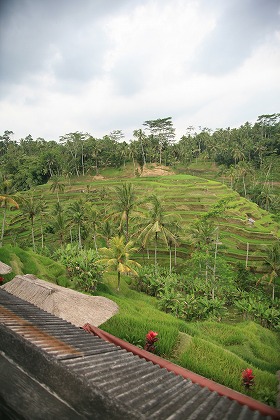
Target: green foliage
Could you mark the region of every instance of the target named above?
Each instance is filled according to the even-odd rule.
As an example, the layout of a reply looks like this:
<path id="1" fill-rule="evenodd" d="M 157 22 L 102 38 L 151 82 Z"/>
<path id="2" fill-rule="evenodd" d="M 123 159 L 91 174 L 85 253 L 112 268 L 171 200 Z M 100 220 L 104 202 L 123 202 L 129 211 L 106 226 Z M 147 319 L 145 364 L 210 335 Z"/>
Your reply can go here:
<path id="1" fill-rule="evenodd" d="M 100 249 L 100 252 L 103 257 L 98 261 L 103 264 L 112 269 L 116 271 L 118 276 L 118 281 L 117 290 L 121 289 L 120 288 L 120 278 L 121 274 L 126 274 L 131 273 L 136 276 L 138 275 L 137 270 L 140 266 L 138 262 L 130 258 L 130 255 L 136 250 L 133 246 L 132 240 L 125 244 L 125 240 L 124 236 L 115 236 L 109 240 L 109 247 L 107 248 L 105 247 Z"/>
<path id="2" fill-rule="evenodd" d="M 67 269 L 67 273 L 69 277 L 80 290 L 87 292 L 93 292 L 97 289 L 97 284 L 102 281 L 104 268 L 99 261 L 99 255 L 93 249 L 85 250 L 81 249 L 75 245 L 68 244 L 64 247 L 61 247 L 55 252 L 54 257 L 64 265 L 65 265 Z"/>
<path id="3" fill-rule="evenodd" d="M 113 275 L 105 274 L 103 282 L 97 284 L 97 293 L 113 300 L 119 305 L 120 310 L 118 314 L 103 324 L 101 328 L 117 336 L 135 344 L 143 347 L 145 343 L 145 336 L 150 329 L 159 333 L 159 340 L 156 347 L 158 354 L 186 367 L 187 368 L 239 391 L 244 392 L 241 386 L 241 371 L 249 366 L 254 370 L 256 385 L 250 394 L 254 397 L 274 405 L 277 386 L 275 373 L 280 367 L 279 352 L 279 336 L 274 332 L 262 327 L 251 321 L 240 322 L 236 324 L 212 321 L 186 322 L 171 315 L 158 310 L 157 306 L 160 301 L 155 298 L 131 289 L 128 285 L 127 276 L 122 276 L 122 280 L 120 292 L 116 293 L 115 288 L 115 281 Z M 65 271 L 65 266 L 45 257 L 37 255 L 32 252 L 9 246 L 0 248 L 0 260 L 12 266 L 14 270 L 12 274 L 32 272 L 40 278 L 62 284 L 67 282 L 67 278 L 62 276 Z M 215 311 L 219 311 L 220 300 L 208 301 L 201 295 L 201 301 L 193 295 L 184 295 L 184 302 L 193 310 L 193 314 L 200 310 L 203 319 L 204 313 L 209 314 L 212 319 L 217 317 Z M 169 276 L 166 270 L 165 275 L 166 280 L 160 288 L 159 293 L 166 289 L 172 291 L 172 282 L 181 287 L 181 278 L 174 275 Z M 67 252 L 61 252 L 65 261 L 72 255 L 81 255 L 77 247 L 69 247 Z M 184 346 L 179 346 L 183 332 L 188 334 L 188 339 Z M 81 258 L 81 263 L 85 263 L 87 257 L 85 253 Z M 164 271 L 160 275 L 163 277 Z"/>
<path id="4" fill-rule="evenodd" d="M 64 286 L 70 286 L 70 282 L 67 278 L 66 269 L 64 265 L 49 258 L 41 255 L 36 254 L 30 250 L 24 250 L 18 247 L 8 245 L 0 248 L 0 260 L 4 262 L 12 267 L 12 272 L 5 276 L 5 280 L 11 280 L 15 275 L 24 274 L 33 274 L 39 278 Z"/>
<path id="5" fill-rule="evenodd" d="M 243 293 L 243 297 L 234 302 L 234 305 L 241 315 L 242 314 L 245 319 L 250 319 L 258 322 L 265 327 L 278 329 L 280 322 L 280 311 L 279 300 L 271 301 L 268 299 L 264 299 L 263 295 L 252 295 Z"/>
<path id="6" fill-rule="evenodd" d="M 120 295 L 115 296 L 109 282 L 107 284 L 109 293 L 103 294 L 118 303 L 120 310 L 119 314 L 115 316 L 102 325 L 103 329 L 130 342 L 143 347 L 146 333 L 150 330 L 157 331 L 160 339 L 157 343 L 158 354 L 167 357 L 176 363 L 207 377 L 239 391 L 244 392 L 241 382 L 241 372 L 249 366 L 253 368 L 256 378 L 256 385 L 251 394 L 255 398 L 275 404 L 275 394 L 278 384 L 274 373 L 280 368 L 279 347 L 279 336 L 274 332 L 260 326 L 251 321 L 240 322 L 236 324 L 212 321 L 186 322 L 170 315 L 161 312 L 156 309 L 159 301 L 154 298 L 132 291 L 123 281 Z M 198 307 L 198 303 L 194 296 L 189 295 L 183 300 L 188 303 L 188 308 L 192 306 L 194 314 Z M 189 334 L 187 342 L 181 347 L 182 332 Z M 215 304 L 220 304 L 217 300 L 210 309 L 205 301 L 207 311 L 217 310 Z M 262 393 L 263 388 L 267 391 Z"/>
<path id="7" fill-rule="evenodd" d="M 197 133 L 190 129 L 176 144 L 171 142 L 173 130 L 171 119 L 145 121 L 152 135 L 137 130 L 134 141 L 128 145 L 114 132 L 100 140 L 80 132 L 65 134 L 59 143 L 40 140 L 33 141 L 31 136 L 18 142 L 11 141 L 7 132 L 1 144 L 1 179 L 8 180 L 11 191 L 31 188 L 35 185 L 42 184 L 34 190 L 34 205 L 44 193 L 49 209 L 60 200 L 65 211 L 56 213 L 56 220 L 42 217 L 51 213 L 40 208 L 32 220 L 26 211 L 26 220 L 30 222 L 33 247 L 38 250 L 38 243 L 42 243 L 42 252 L 47 253 L 45 242 L 51 250 L 70 239 L 89 249 L 73 255 L 69 249 L 69 277 L 65 277 L 65 270 L 62 264 L 51 263 L 28 250 L 0 248 L 0 259 L 11 264 L 15 272 L 5 277 L 10 280 L 14 273 L 32 272 L 39 277 L 65 285 L 78 284 L 81 289 L 91 291 L 97 287 L 107 296 L 117 300 L 122 308 L 119 315 L 106 323 L 106 327 L 114 329 L 114 334 L 139 343 L 150 329 L 158 331 L 160 338 L 158 349 L 160 354 L 172 355 L 181 331 L 189 332 L 201 341 L 189 340 L 198 371 L 213 377 L 213 369 L 217 370 L 217 380 L 230 376 L 230 370 L 237 373 L 236 364 L 242 369 L 248 366 L 273 374 L 279 365 L 279 359 L 274 352 L 279 343 L 274 340 L 275 335 L 267 336 L 260 325 L 279 331 L 279 302 L 277 298 L 279 287 L 279 253 L 277 249 L 279 200 L 279 114 L 261 116 L 254 125 L 247 123 L 237 129 L 217 130 L 211 133 L 206 128 Z M 118 274 L 122 281 L 118 297 L 110 284 L 99 283 L 99 268 L 90 248 L 110 247 L 110 239 L 122 231 L 135 235 L 136 248 L 130 258 L 143 263 L 138 278 L 132 279 L 136 290 L 152 295 L 147 296 L 128 289 L 131 278 L 122 274 L 123 270 L 119 270 Z M 141 218 L 130 218 L 130 205 L 117 210 L 123 214 L 122 223 L 107 219 L 113 210 L 117 190 L 124 196 L 123 185 L 130 185 L 137 191 L 137 205 L 133 209 L 142 214 L 148 223 L 141 225 L 142 237 L 137 229 Z M 3 242 L 30 246 L 31 240 L 22 218 L 13 219 L 13 214 L 7 208 Z M 270 377 L 260 376 L 257 369 L 255 397 L 271 402 L 274 398 L 275 385 Z M 174 161 L 182 174 L 150 178 L 145 175 L 145 169 L 153 170 L 156 160 L 169 165 Z M 153 246 L 155 250 L 155 267 L 151 268 L 143 264 L 151 263 L 149 251 Z M 143 198 L 154 196 L 148 208 L 143 204 Z M 91 178 L 100 173 L 108 179 Z M 67 222 L 71 222 L 71 231 L 66 233 Z M 246 323 L 232 324 L 243 317 Z M 248 217 L 255 220 L 254 225 L 248 225 Z M 218 372 L 219 356 L 223 369 Z M 127 184 L 127 178 L 139 173 Z M 207 324 L 212 318 L 220 322 Z M 147 249 L 139 250 L 144 241 Z M 196 366 L 192 359 L 188 368 Z M 172 221 L 167 215 L 177 216 Z M 57 198 L 50 190 L 57 191 Z M 156 311 L 155 306 L 166 312 Z M 236 191 L 249 199 L 242 198 Z M 43 185 L 50 178 L 50 184 Z M 62 187 L 55 185 L 55 179 Z M 223 324 L 224 319 L 231 325 Z M 219 169 L 216 164 L 224 164 Z"/>

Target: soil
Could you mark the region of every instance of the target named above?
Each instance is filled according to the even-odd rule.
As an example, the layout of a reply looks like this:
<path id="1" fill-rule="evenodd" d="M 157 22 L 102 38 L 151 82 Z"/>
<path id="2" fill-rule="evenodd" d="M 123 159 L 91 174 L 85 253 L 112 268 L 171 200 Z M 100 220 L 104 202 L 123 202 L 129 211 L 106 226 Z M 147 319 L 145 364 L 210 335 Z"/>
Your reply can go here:
<path id="1" fill-rule="evenodd" d="M 96 175 L 91 178 L 94 180 L 103 180 L 106 178 L 104 176 L 100 175 Z"/>
<path id="2" fill-rule="evenodd" d="M 173 175 L 176 173 L 172 171 L 170 167 L 167 167 L 163 165 L 151 164 L 147 164 L 143 169 L 143 171 L 141 175 L 142 177 L 153 176 L 158 176 Z"/>

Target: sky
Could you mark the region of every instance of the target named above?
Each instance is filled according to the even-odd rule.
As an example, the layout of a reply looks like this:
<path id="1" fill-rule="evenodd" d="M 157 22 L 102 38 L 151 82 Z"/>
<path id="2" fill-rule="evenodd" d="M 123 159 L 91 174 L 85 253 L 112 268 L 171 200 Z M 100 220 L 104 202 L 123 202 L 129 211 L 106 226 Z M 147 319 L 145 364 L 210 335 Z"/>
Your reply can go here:
<path id="1" fill-rule="evenodd" d="M 123 130 L 126 142 L 133 138 L 133 131 L 143 127 L 144 121 L 168 117 L 172 117 L 177 139 L 184 135 L 189 126 L 215 128 L 238 127 L 248 121 L 254 123 L 259 115 L 280 113 L 280 0 L 4 0 L 0 0 L 0 136 L 7 130 L 13 131 L 15 140 L 31 135 L 34 139 L 39 138 L 58 141 L 64 134 L 79 131 L 101 138 L 114 130 Z"/>

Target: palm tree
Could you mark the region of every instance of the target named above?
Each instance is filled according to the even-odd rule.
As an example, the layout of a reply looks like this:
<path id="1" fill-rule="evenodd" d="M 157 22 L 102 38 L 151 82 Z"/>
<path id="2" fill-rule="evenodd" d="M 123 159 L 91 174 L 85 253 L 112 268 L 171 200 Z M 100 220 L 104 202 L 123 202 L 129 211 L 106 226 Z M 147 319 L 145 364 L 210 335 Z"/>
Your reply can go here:
<path id="1" fill-rule="evenodd" d="M 267 249 L 267 251 L 264 264 L 269 268 L 269 274 L 264 276 L 263 278 L 265 278 L 269 277 L 269 282 L 272 286 L 272 300 L 274 300 L 275 294 L 275 279 L 280 276 L 280 242 L 278 239 L 278 241 Z"/>
<path id="2" fill-rule="evenodd" d="M 232 155 L 234 159 L 235 165 L 236 166 L 239 161 L 243 160 L 245 156 L 240 145 L 236 143 L 234 143 L 232 147 Z"/>
<path id="3" fill-rule="evenodd" d="M 57 202 L 54 207 L 52 219 L 53 219 L 52 226 L 55 232 L 58 234 L 60 243 L 62 246 L 64 243 L 64 236 L 68 225 L 64 210 L 61 205 L 61 204 Z"/>
<path id="4" fill-rule="evenodd" d="M 191 241 L 192 245 L 199 250 L 201 250 L 204 248 L 208 249 L 210 245 L 212 245 L 214 241 L 216 228 L 214 227 L 213 222 L 207 219 L 203 219 L 196 222 L 195 222 L 193 226 L 188 230 L 188 236 Z"/>
<path id="5" fill-rule="evenodd" d="M 264 185 L 262 190 L 259 194 L 257 198 L 258 200 L 258 204 L 267 211 L 271 210 L 270 209 L 271 204 L 275 202 L 276 199 L 276 195 L 272 193 L 270 187 L 269 187 L 266 185 Z"/>
<path id="6" fill-rule="evenodd" d="M 101 217 L 101 215 L 99 211 L 88 203 L 87 202 L 86 209 L 86 219 L 88 222 L 88 224 L 92 233 L 92 237 L 93 239 L 96 252 L 97 252 L 97 244 L 96 240 L 97 232 L 99 225 Z"/>
<path id="7" fill-rule="evenodd" d="M 244 196 L 246 199 L 247 195 L 246 183 L 245 180 L 247 175 L 252 174 L 253 174 L 254 171 L 252 166 L 244 161 L 240 161 L 237 165 L 236 167 L 239 174 L 242 178 L 244 192 Z"/>
<path id="8" fill-rule="evenodd" d="M 120 186 L 116 187 L 117 199 L 115 205 L 115 211 L 113 217 L 120 216 L 120 224 L 119 229 L 121 231 L 125 224 L 125 233 L 126 243 L 129 239 L 129 221 L 130 215 L 133 209 L 136 204 L 136 195 L 132 183 L 125 183 Z"/>
<path id="9" fill-rule="evenodd" d="M 233 185 L 236 178 L 238 174 L 236 169 L 233 165 L 229 165 L 231 166 L 227 169 L 226 174 L 227 175 L 230 177 L 230 188 L 233 189 Z"/>
<path id="10" fill-rule="evenodd" d="M 65 186 L 64 184 L 60 182 L 58 177 L 57 176 L 53 176 L 55 177 L 52 177 L 52 183 L 50 187 L 50 189 L 53 193 L 54 192 L 56 191 L 57 195 L 57 201 L 59 204 L 59 192 L 64 192 Z"/>
<path id="11" fill-rule="evenodd" d="M 106 220 L 101 224 L 100 229 L 100 236 L 105 239 L 107 246 L 108 248 L 109 246 L 109 242 L 111 238 L 115 235 L 115 230 L 111 222 L 112 221 Z"/>
<path id="12" fill-rule="evenodd" d="M 35 252 L 36 249 L 35 244 L 34 223 L 35 217 L 39 214 L 41 213 L 42 205 L 41 200 L 35 197 L 33 193 L 27 195 L 18 197 L 20 204 L 21 213 L 18 218 L 20 220 L 24 219 L 28 219 L 30 221 L 31 227 L 31 232 L 33 251 Z"/>
<path id="13" fill-rule="evenodd" d="M 85 206 L 83 200 L 80 199 L 73 202 L 69 205 L 68 210 L 68 218 L 71 224 L 74 225 L 78 225 L 78 245 L 81 250 L 82 246 L 82 233 L 81 235 L 83 225 L 86 217 Z"/>
<path id="14" fill-rule="evenodd" d="M 48 215 L 47 208 L 48 210 L 47 204 L 43 197 L 44 196 L 41 196 L 39 202 L 39 206 L 38 213 L 40 217 L 40 221 L 41 239 L 41 247 L 43 250 L 44 246 L 44 234 L 43 223 L 43 219 Z"/>
<path id="15" fill-rule="evenodd" d="M 19 207 L 18 203 L 10 196 L 8 195 L 0 195 L 0 200 L 1 206 L 3 209 L 3 217 L 1 233 L 0 246 L 1 248 L 3 245 L 3 241 L 5 232 L 6 218 L 6 214 L 8 206 L 18 209 Z"/>
<path id="16" fill-rule="evenodd" d="M 117 289 L 119 292 L 120 288 L 120 282 L 121 274 L 131 273 L 137 276 L 138 274 L 135 268 L 139 268 L 142 266 L 134 260 L 130 259 L 130 254 L 137 250 L 133 246 L 132 240 L 126 243 L 124 236 L 116 236 L 110 239 L 108 248 L 102 248 L 98 251 L 105 256 L 98 262 L 105 264 L 109 267 L 113 268 L 117 273 L 118 278 Z"/>
<path id="17" fill-rule="evenodd" d="M 213 224 L 213 222 L 208 219 L 198 220 L 188 231 L 188 236 L 191 241 L 191 243 L 197 250 L 201 251 L 205 250 L 206 256 L 207 256 L 206 260 L 205 271 L 205 281 L 208 282 L 208 277 L 209 261 L 208 263 L 209 255 L 209 248 L 213 246 L 215 239 L 215 233 L 216 229 Z"/>
<path id="18" fill-rule="evenodd" d="M 142 238 L 142 246 L 146 247 L 147 242 L 152 238 L 154 239 L 155 247 L 155 268 L 157 265 L 157 251 L 159 237 L 163 240 L 167 247 L 170 248 L 170 244 L 174 244 L 177 243 L 176 238 L 176 234 L 172 232 L 178 227 L 178 224 L 174 217 L 175 216 L 164 214 L 164 210 L 162 205 L 157 197 L 154 195 L 149 198 L 150 203 L 148 205 L 148 213 L 147 217 L 144 217 L 143 220 L 138 223 L 138 227 L 140 231 L 140 238 Z"/>

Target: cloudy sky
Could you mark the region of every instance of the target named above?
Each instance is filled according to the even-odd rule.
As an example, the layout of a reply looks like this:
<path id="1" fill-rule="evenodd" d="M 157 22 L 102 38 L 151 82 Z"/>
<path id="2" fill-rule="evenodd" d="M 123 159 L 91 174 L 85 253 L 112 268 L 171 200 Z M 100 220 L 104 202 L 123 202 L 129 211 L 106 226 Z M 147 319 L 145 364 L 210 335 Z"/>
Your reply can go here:
<path id="1" fill-rule="evenodd" d="M 31 134 L 33 138 L 42 137 L 48 140 L 57 140 L 66 133 L 78 131 L 87 132 L 98 138 L 118 129 L 123 130 L 128 141 L 132 136 L 133 130 L 140 128 L 145 120 L 172 116 L 177 138 L 184 134 L 189 125 L 215 128 L 237 127 L 247 121 L 254 122 L 258 115 L 280 112 L 280 0 L 0 0 L 0 135 L 6 130 L 13 130 L 16 140 Z"/>

